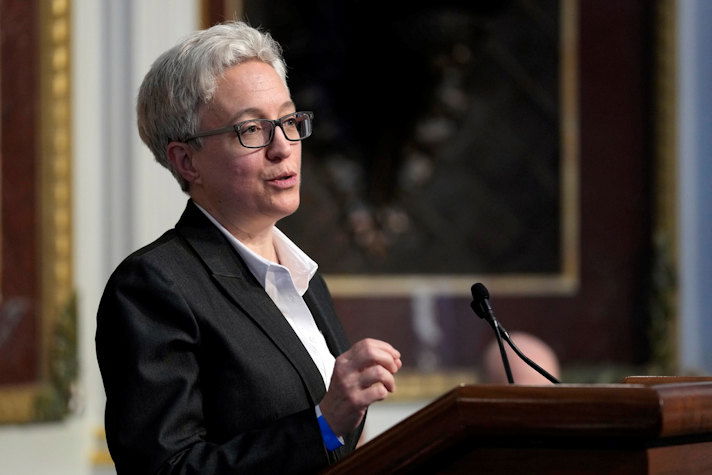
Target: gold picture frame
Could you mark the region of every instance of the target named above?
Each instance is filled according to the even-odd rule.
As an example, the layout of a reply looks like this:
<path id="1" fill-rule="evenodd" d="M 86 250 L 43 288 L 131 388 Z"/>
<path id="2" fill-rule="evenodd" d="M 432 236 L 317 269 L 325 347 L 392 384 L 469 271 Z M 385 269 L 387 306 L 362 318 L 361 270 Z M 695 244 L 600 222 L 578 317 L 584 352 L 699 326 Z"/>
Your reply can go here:
<path id="1" fill-rule="evenodd" d="M 325 277 L 335 298 L 407 297 L 424 290 L 433 295 L 457 297 L 466 297 L 473 282 L 486 281 L 490 290 L 498 295 L 523 297 L 544 295 L 563 297 L 575 295 L 580 288 L 580 210 L 579 197 L 580 191 L 578 83 L 578 19 L 579 1 L 564 0 L 559 2 L 560 16 L 559 41 L 560 66 L 558 74 L 560 83 L 559 102 L 560 127 L 559 210 L 560 267 L 557 272 L 517 273 L 476 275 L 424 274 L 349 274 L 327 273 Z M 243 1 L 227 0 L 201 0 L 201 19 L 203 27 L 227 20 L 243 18 L 245 9 Z"/>
<path id="2" fill-rule="evenodd" d="M 36 141 L 26 149 L 36 151 L 21 157 L 16 149 L 8 153 L 3 146 L 2 160 L 35 160 L 34 176 L 22 176 L 23 182 L 34 184 L 36 192 L 34 216 L 28 218 L 32 226 L 24 232 L 36 238 L 27 241 L 37 244 L 30 251 L 34 256 L 29 278 L 37 283 L 37 290 L 27 306 L 33 310 L 24 317 L 33 320 L 27 335 L 20 335 L 20 325 L 7 330 L 8 348 L 14 339 L 23 341 L 15 349 L 36 363 L 25 368 L 19 382 L 0 382 L 0 423 L 20 423 L 60 419 L 69 413 L 77 371 L 76 312 L 74 303 L 72 249 L 71 47 L 71 2 L 67 0 L 35 1 L 29 2 L 18 0 L 4 3 L 3 22 L 21 21 L 39 28 L 18 28 L 11 25 L 3 25 L 5 33 L 4 43 L 13 46 L 28 45 L 15 65 L 20 68 L 22 61 L 32 61 L 35 66 L 36 77 L 19 91 L 9 90 L 5 94 L 23 95 L 27 109 L 18 112 L 24 117 L 29 117 L 30 134 Z M 12 124 L 13 116 L 6 116 L 3 97 L 3 131 L 28 124 Z M 2 199 L 3 216 L 11 214 L 15 203 Z M 3 82 L 17 69 L 2 69 Z M 3 282 L 13 271 L 2 266 Z M 14 296 L 6 295 L 3 288 L 3 303 Z M 3 47 L 3 55 L 11 51 Z M 16 356 L 10 352 L 8 360 Z M 23 246 L 15 242 L 8 245 Z"/>
<path id="3" fill-rule="evenodd" d="M 551 274 L 457 275 L 409 275 L 369 276 L 332 274 L 325 276 L 333 295 L 337 297 L 378 297 L 409 296 L 419 289 L 428 289 L 429 293 L 441 296 L 468 296 L 473 282 L 486 281 L 490 290 L 502 296 L 558 295 L 563 296 L 575 294 L 580 284 L 580 265 L 579 234 L 580 230 L 579 205 L 579 137 L 577 32 L 578 24 L 578 2 L 565 0 L 560 3 L 561 22 L 559 42 L 561 65 L 559 70 L 560 92 L 560 140 L 562 152 L 560 158 L 560 175 L 561 191 L 559 200 L 560 216 L 561 267 L 559 272 Z"/>
<path id="4" fill-rule="evenodd" d="M 667 343 L 676 321 L 674 202 L 674 126 L 674 51 L 675 0 L 666 0 L 654 5 L 635 3 L 630 5 L 606 4 L 605 8 L 576 0 L 559 0 L 560 22 L 560 171 L 561 265 L 557 272 L 532 274 L 440 275 L 390 275 L 326 274 L 341 317 L 355 339 L 367 335 L 397 340 L 410 329 L 410 306 L 419 291 L 441 304 L 448 321 L 458 321 L 458 332 L 464 331 L 470 285 L 477 280 L 485 281 L 515 327 L 538 332 L 553 341 L 565 364 L 574 359 L 582 370 L 575 368 L 581 382 L 598 372 L 597 381 L 608 381 L 607 370 L 650 361 L 668 368 L 674 358 L 674 346 Z M 204 26 L 242 16 L 242 3 L 223 0 L 204 0 Z M 484 331 L 471 334 L 479 339 L 468 343 L 474 353 L 481 349 Z M 650 132 L 651 124 L 641 119 L 655 111 L 654 137 Z M 416 369 L 414 394 L 421 394 L 419 381 L 424 375 Z M 575 334 L 587 335 L 589 345 L 568 338 Z M 384 313 L 369 320 L 362 309 Z M 655 186 L 655 199 L 645 194 L 649 186 Z M 657 155 L 654 166 L 648 158 L 650 150 Z M 646 282 L 652 266 L 655 282 Z M 374 328 L 379 321 L 388 321 L 388 325 Z M 653 215 L 655 229 L 647 227 Z M 618 168 L 637 173 L 617 173 Z M 249 18 L 259 27 L 259 18 Z M 643 94 L 650 85 L 652 94 Z"/>

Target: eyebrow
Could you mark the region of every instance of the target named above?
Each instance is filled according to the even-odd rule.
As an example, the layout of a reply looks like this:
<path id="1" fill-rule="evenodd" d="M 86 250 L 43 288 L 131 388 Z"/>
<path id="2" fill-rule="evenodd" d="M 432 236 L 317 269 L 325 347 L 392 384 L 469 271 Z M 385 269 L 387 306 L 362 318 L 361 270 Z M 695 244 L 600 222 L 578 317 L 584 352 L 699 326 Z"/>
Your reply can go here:
<path id="1" fill-rule="evenodd" d="M 265 118 L 259 116 L 265 116 L 264 111 L 257 107 L 253 107 L 239 110 L 236 114 L 232 116 L 230 120 L 234 122 L 238 122 L 247 115 L 252 115 L 256 118 Z M 279 106 L 279 110 L 290 109 L 296 109 L 294 102 L 289 100 Z"/>

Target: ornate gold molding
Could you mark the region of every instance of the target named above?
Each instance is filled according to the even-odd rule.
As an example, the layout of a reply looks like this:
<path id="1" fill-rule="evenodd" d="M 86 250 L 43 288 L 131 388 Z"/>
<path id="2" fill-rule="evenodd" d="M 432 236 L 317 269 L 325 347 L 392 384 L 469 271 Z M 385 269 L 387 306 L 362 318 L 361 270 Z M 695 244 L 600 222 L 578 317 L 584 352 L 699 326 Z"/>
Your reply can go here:
<path id="1" fill-rule="evenodd" d="M 43 333 L 45 340 L 44 348 L 49 348 L 52 329 L 57 318 L 64 310 L 72 294 L 72 212 L 71 191 L 72 187 L 71 166 L 71 121 L 70 0 L 53 0 L 49 2 L 41 2 L 41 92 L 40 99 L 41 160 L 42 248 L 42 319 L 46 324 Z"/>
<path id="2" fill-rule="evenodd" d="M 77 371 L 76 350 L 76 313 L 73 300 L 72 245 L 72 192 L 71 141 L 72 127 L 71 104 L 71 0 L 52 0 L 48 2 L 41 2 L 40 13 L 41 28 L 40 69 L 41 188 L 41 200 L 42 211 L 41 228 L 42 242 L 41 259 L 42 299 L 41 312 L 43 325 L 42 332 L 42 374 L 45 384 L 36 401 L 36 417 L 40 419 L 52 419 L 60 417 L 68 410 L 71 388 Z"/>
<path id="3" fill-rule="evenodd" d="M 8 388 L 4 387 L 1 393 L 0 402 L 0 422 L 26 422 L 32 419 L 34 415 L 34 402 L 37 391 L 36 385 L 19 385 Z"/>
<path id="4" fill-rule="evenodd" d="M 208 28 L 218 22 L 225 21 L 238 20 L 243 19 L 243 0 L 200 0 L 200 16 L 201 28 Z"/>
<path id="5" fill-rule="evenodd" d="M 407 371 L 399 372 L 396 376 L 397 389 L 385 402 L 403 403 L 413 401 L 420 401 L 432 399 L 440 396 L 455 387 L 468 384 L 476 384 L 478 381 L 478 375 L 476 370 L 471 370 L 463 369 L 461 370 L 440 371 L 429 373 L 425 372 Z"/>
<path id="6" fill-rule="evenodd" d="M 41 284 L 39 308 L 40 336 L 38 347 L 40 366 L 40 379 L 33 383 L 2 388 L 0 400 L 0 422 L 23 422 L 59 419 L 67 413 L 77 369 L 76 350 L 76 315 L 73 298 L 72 239 L 71 97 L 71 33 L 70 0 L 38 1 L 40 31 L 39 52 L 40 76 L 38 129 L 39 133 L 39 232 L 40 240 L 38 272 Z"/>
<path id="7" fill-rule="evenodd" d="M 677 374 L 678 369 L 677 354 L 677 326 L 678 310 L 677 277 L 678 260 L 677 213 L 678 200 L 677 183 L 678 174 L 677 159 L 678 134 L 677 129 L 678 88 L 677 69 L 677 12 L 678 4 L 676 0 L 662 0 L 656 4 L 654 29 L 655 33 L 654 82 L 655 107 L 654 112 L 654 155 L 653 198 L 654 221 L 652 241 L 653 256 L 651 267 L 650 323 L 649 338 L 651 345 L 651 364 L 655 374 Z"/>

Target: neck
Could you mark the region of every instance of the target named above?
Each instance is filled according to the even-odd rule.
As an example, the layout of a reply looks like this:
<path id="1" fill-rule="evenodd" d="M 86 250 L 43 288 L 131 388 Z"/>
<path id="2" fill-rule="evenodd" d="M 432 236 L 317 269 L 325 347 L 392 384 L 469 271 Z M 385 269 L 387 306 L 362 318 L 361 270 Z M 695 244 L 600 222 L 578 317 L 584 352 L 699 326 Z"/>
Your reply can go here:
<path id="1" fill-rule="evenodd" d="M 266 259 L 278 263 L 278 258 L 274 244 L 273 233 L 275 222 L 270 220 L 264 220 L 264 222 L 258 223 L 253 220 L 248 220 L 240 219 L 240 215 L 227 215 L 206 204 L 196 201 L 205 210 L 231 234 L 242 243 L 254 252 Z"/>
<path id="2" fill-rule="evenodd" d="M 257 235 L 253 234 L 246 234 L 226 227 L 227 230 L 241 242 L 254 252 L 264 258 L 275 263 L 279 263 L 278 257 L 275 249 L 272 230 L 274 228 L 271 226 L 268 231 L 261 233 Z"/>

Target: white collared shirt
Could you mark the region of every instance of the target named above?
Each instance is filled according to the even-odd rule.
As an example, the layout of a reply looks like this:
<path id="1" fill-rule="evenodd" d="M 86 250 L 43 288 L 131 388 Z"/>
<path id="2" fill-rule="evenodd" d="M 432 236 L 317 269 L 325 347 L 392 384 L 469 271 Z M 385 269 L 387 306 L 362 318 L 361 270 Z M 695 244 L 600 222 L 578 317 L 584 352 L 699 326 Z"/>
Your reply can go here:
<path id="1" fill-rule="evenodd" d="M 335 360 L 328 348 L 323 335 L 318 328 L 310 311 L 303 298 L 311 280 L 318 268 L 317 264 L 311 259 L 277 228 L 273 227 L 273 238 L 277 255 L 282 265 L 268 260 L 254 252 L 236 238 L 205 210 L 196 203 L 197 207 L 210 219 L 226 237 L 243 259 L 250 270 L 291 326 L 308 352 L 321 374 L 328 390 Z"/>

